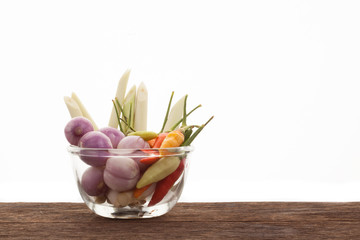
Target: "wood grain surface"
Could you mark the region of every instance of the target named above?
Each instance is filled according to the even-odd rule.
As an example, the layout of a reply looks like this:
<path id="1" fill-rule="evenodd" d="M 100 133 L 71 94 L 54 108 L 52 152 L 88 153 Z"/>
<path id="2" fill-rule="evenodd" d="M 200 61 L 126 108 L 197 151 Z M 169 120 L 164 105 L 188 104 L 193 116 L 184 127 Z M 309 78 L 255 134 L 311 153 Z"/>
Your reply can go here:
<path id="1" fill-rule="evenodd" d="M 92 213 L 84 204 L 78 203 L 0 203 L 0 239 L 343 239 L 360 239 L 360 203 L 356 202 L 350 203 L 320 203 L 298 202 L 229 202 L 227 203 L 179 203 L 167 214 L 158 218 L 135 220 L 117 220 L 100 217 Z"/>

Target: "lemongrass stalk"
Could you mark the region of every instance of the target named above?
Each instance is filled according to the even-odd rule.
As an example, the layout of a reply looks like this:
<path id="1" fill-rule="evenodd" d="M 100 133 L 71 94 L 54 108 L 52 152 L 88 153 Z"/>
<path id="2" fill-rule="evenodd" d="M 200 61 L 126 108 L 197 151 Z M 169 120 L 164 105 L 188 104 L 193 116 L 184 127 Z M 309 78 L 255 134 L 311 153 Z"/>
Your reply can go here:
<path id="1" fill-rule="evenodd" d="M 121 104 L 123 103 L 128 81 L 130 74 L 130 70 L 126 70 L 120 79 L 118 83 L 117 91 L 116 92 L 115 96 Z M 115 128 L 119 127 L 118 126 L 118 122 L 115 109 L 113 106 L 109 121 L 108 126 Z"/>
<path id="2" fill-rule="evenodd" d="M 138 131 L 146 131 L 147 129 L 147 120 L 148 100 L 148 94 L 147 89 L 144 83 L 142 81 L 138 88 L 136 96 L 135 105 L 135 109 L 134 116 L 135 114 L 134 123 L 134 128 Z"/>
<path id="3" fill-rule="evenodd" d="M 92 124 L 94 128 L 94 130 L 98 130 L 98 128 L 95 122 L 83 104 L 77 95 L 73 92 L 71 97 L 78 105 L 84 117 L 88 119 Z"/>
<path id="4" fill-rule="evenodd" d="M 181 119 L 182 119 L 183 113 L 183 109 L 185 97 L 184 95 L 181 99 L 179 99 L 177 103 L 175 103 L 173 107 L 172 107 L 168 117 L 167 121 L 163 130 L 163 132 L 169 131 L 171 127 L 175 124 Z"/>
<path id="5" fill-rule="evenodd" d="M 64 101 L 67 107 L 70 114 L 71 118 L 82 116 L 83 116 L 82 112 L 81 112 L 80 108 L 75 100 L 67 96 L 65 96 L 64 99 Z"/>

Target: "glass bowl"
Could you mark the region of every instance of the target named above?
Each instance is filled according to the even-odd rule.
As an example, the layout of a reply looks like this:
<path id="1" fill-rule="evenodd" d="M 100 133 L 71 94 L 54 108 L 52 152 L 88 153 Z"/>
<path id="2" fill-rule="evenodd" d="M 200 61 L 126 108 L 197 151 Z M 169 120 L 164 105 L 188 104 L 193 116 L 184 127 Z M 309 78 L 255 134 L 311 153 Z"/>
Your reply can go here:
<path id="1" fill-rule="evenodd" d="M 81 196 L 87 206 L 97 215 L 109 218 L 127 219 L 132 218 L 150 218 L 160 216 L 165 214 L 171 210 L 179 200 L 187 174 L 189 165 L 189 154 L 194 150 L 191 146 L 161 149 L 120 149 L 82 148 L 72 145 L 67 148 L 70 155 L 77 185 Z M 155 178 L 153 174 L 147 174 L 147 179 L 152 179 L 146 190 L 142 193 L 136 187 L 140 180 L 147 171 L 153 173 L 158 173 Z M 155 163 L 145 164 L 139 161 L 145 158 L 156 161 Z M 171 170 L 168 169 L 171 164 Z M 152 171 L 148 170 L 152 167 Z M 166 172 L 163 168 L 167 168 Z"/>

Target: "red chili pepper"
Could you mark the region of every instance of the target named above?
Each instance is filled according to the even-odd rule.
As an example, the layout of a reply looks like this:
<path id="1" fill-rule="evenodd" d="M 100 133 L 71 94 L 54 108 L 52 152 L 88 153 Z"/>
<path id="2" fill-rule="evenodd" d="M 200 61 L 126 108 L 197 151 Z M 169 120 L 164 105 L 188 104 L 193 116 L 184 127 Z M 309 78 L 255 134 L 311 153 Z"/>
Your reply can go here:
<path id="1" fill-rule="evenodd" d="M 139 161 L 142 163 L 147 164 L 152 164 L 159 160 L 161 158 L 157 157 L 145 157 L 147 158 L 143 158 Z"/>
<path id="2" fill-rule="evenodd" d="M 161 133 L 155 138 L 155 142 L 153 144 L 153 148 L 160 148 L 161 145 L 164 140 L 168 134 L 169 133 Z M 149 156 L 149 157 L 144 158 L 140 160 L 141 163 L 148 164 L 152 164 L 156 162 L 156 161 L 160 159 L 160 157 Z M 155 150 L 149 149 L 142 149 L 143 152 L 150 154 L 159 155 L 159 152 Z"/>
<path id="3" fill-rule="evenodd" d="M 162 200 L 178 179 L 181 175 L 184 169 L 185 163 L 185 159 L 183 159 L 180 163 L 180 164 L 176 170 L 168 176 L 160 181 L 156 183 L 156 187 L 153 195 L 148 205 L 148 206 L 152 206 L 158 203 Z"/>
<path id="4" fill-rule="evenodd" d="M 141 149 L 141 151 L 145 153 L 150 154 L 158 155 L 159 154 L 158 151 L 154 150 L 150 148 L 148 149 Z"/>
<path id="5" fill-rule="evenodd" d="M 153 146 L 153 148 L 160 148 L 161 145 L 164 140 L 168 134 L 169 133 L 160 133 L 157 137 Z"/>
<path id="6" fill-rule="evenodd" d="M 151 148 L 153 148 L 154 144 L 155 144 L 156 138 L 152 139 L 147 141 Z"/>
<path id="7" fill-rule="evenodd" d="M 151 156 L 146 157 L 141 159 L 140 162 L 146 164 L 151 164 L 155 162 L 161 158 L 157 157 L 159 156 L 159 152 L 157 150 L 149 149 L 142 149 L 141 151 L 150 155 Z"/>

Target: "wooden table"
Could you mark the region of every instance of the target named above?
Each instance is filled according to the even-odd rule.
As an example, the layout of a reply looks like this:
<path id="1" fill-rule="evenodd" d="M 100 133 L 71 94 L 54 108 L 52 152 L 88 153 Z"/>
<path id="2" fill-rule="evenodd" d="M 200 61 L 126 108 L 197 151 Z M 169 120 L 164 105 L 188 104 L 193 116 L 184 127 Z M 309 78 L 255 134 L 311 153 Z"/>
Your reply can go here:
<path id="1" fill-rule="evenodd" d="M 235 203 L 178 203 L 171 212 L 158 218 L 135 220 L 120 220 L 108 219 L 96 216 L 83 203 L 0 203 L 0 239 L 133 239 L 269 239 L 360 239 L 360 203 L 323 203 L 289 202 L 237 202 Z"/>

